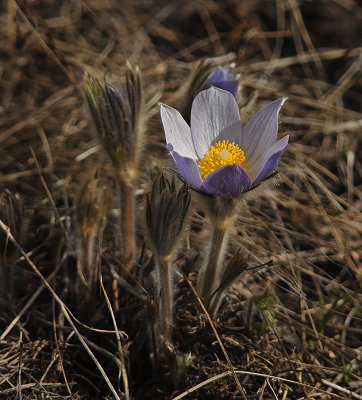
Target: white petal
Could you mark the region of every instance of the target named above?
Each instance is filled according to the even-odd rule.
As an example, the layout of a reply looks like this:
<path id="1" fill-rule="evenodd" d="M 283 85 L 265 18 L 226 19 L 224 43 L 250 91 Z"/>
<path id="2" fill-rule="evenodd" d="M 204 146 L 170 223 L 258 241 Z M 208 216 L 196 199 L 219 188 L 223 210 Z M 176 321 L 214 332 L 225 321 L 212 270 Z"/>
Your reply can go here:
<path id="1" fill-rule="evenodd" d="M 216 140 L 217 142 L 219 141 L 228 140 L 232 143 L 234 143 L 240 146 L 240 141 L 242 129 L 242 121 L 238 121 L 228 126 L 224 129 L 222 131 L 219 135 Z"/>
<path id="2" fill-rule="evenodd" d="M 258 176 L 264 165 L 270 156 L 283 150 L 287 146 L 289 138 L 289 136 L 287 135 L 273 144 L 263 155 L 263 156 L 256 160 L 252 165 L 248 164 L 249 169 L 248 170 L 250 176 L 252 181 L 254 181 Z"/>
<path id="3" fill-rule="evenodd" d="M 174 150 L 179 154 L 184 157 L 188 157 L 193 159 L 197 159 L 192 140 L 190 127 L 187 124 L 179 112 L 173 108 L 169 106 L 162 104 L 160 112 L 166 138 L 166 144 L 172 144 Z"/>
<path id="4" fill-rule="evenodd" d="M 230 93 L 224 90 L 213 87 L 200 92 L 193 101 L 191 112 L 191 134 L 196 152 L 199 158 L 203 158 L 205 153 L 215 141 L 218 136 L 224 129 L 240 119 L 239 110 L 234 96 Z"/>
<path id="5" fill-rule="evenodd" d="M 277 138 L 278 128 L 278 117 L 280 109 L 286 100 L 286 98 L 280 98 L 268 104 L 258 111 L 242 130 L 241 135 L 241 147 L 246 155 L 249 166 L 249 168 L 262 157 L 275 142 Z"/>

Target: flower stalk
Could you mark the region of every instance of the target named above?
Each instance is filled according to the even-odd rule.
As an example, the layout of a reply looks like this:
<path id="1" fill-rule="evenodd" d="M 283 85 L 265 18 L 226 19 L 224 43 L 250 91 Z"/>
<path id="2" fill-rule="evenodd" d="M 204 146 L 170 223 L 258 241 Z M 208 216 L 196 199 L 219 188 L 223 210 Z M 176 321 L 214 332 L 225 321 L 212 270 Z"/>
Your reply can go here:
<path id="1" fill-rule="evenodd" d="M 172 341 L 173 325 L 174 295 L 172 273 L 172 267 L 170 259 L 163 258 L 158 258 L 156 261 L 156 267 L 159 271 L 161 288 L 160 295 L 160 303 L 159 324 L 162 328 L 163 337 L 165 344 L 170 344 Z"/>
<path id="2" fill-rule="evenodd" d="M 241 198 L 215 196 L 217 197 L 206 196 L 200 193 L 199 200 L 203 205 L 210 220 L 211 234 L 209 246 L 201 268 L 199 274 L 197 285 L 197 290 L 200 297 L 211 316 L 215 317 L 220 303 L 220 296 L 218 292 L 222 285 L 225 272 L 225 267 L 224 262 L 230 231 L 237 217 L 241 204 Z"/>
<path id="3" fill-rule="evenodd" d="M 118 183 L 119 187 L 120 201 L 120 219 L 121 235 L 122 239 L 121 244 L 121 252 L 123 261 L 129 271 L 134 264 L 136 259 L 136 246 L 135 239 L 136 235 L 135 228 L 135 205 L 134 186 L 126 180 L 120 179 Z"/>
<path id="4" fill-rule="evenodd" d="M 81 291 L 85 291 L 85 298 L 89 300 L 94 292 L 97 280 L 97 269 L 95 260 L 96 248 L 96 241 L 105 226 L 104 222 L 111 203 L 111 199 L 108 188 L 110 182 L 106 179 L 101 177 L 99 171 L 92 171 L 85 179 L 81 186 L 78 194 L 75 208 L 77 225 L 77 247 L 80 264 L 79 273 L 80 282 L 82 282 Z"/>
<path id="5" fill-rule="evenodd" d="M 199 273 L 198 286 L 198 293 L 206 308 L 210 313 L 214 307 L 212 307 L 213 302 L 217 289 L 221 283 L 220 280 L 223 270 L 223 264 L 228 236 L 228 230 L 215 226 L 211 226 L 212 231 L 209 248 Z"/>

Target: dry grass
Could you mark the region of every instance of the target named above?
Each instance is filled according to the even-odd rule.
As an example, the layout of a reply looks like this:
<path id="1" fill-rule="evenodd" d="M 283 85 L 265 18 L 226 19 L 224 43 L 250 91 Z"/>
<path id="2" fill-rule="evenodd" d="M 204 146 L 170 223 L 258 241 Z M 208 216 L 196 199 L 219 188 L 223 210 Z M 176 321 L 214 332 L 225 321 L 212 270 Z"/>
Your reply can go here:
<path id="1" fill-rule="evenodd" d="M 256 1 L 103 1 L 7 0 L 0 9 L 0 152 L 1 224 L 10 227 L 10 235 L 1 234 L 0 353 L 0 399 L 64 399 L 69 398 L 204 399 L 362 399 L 362 234 L 362 175 L 361 152 L 362 111 L 362 43 L 362 9 L 356 0 L 333 0 L 301 2 L 294 0 Z M 223 63 L 234 61 L 243 83 L 245 120 L 264 103 L 282 95 L 289 98 L 282 111 L 280 131 L 291 134 L 291 144 L 280 165 L 279 184 L 260 191 L 247 200 L 231 241 L 230 256 L 239 250 L 248 267 L 225 301 L 218 321 L 211 323 L 197 305 L 191 286 L 200 263 L 199 256 L 208 233 L 205 219 L 195 203 L 188 243 L 178 261 L 180 272 L 175 348 L 180 359 L 177 375 L 165 370 L 152 371 L 145 334 L 154 302 L 141 283 L 126 283 L 113 240 L 118 211 L 110 208 L 108 222 L 100 238 L 97 260 L 104 280 L 102 289 L 91 301 L 82 299 L 77 270 L 75 203 L 79 187 L 87 178 L 88 171 L 100 165 L 104 177 L 112 170 L 93 133 L 82 88 L 83 74 L 124 76 L 126 60 L 141 67 L 148 104 L 161 100 L 167 102 L 189 74 L 194 61 L 211 56 Z M 154 166 L 168 166 L 157 107 L 150 108 L 144 168 L 138 187 L 140 221 L 142 212 L 142 197 Z M 145 249 L 139 262 L 146 268 L 150 262 L 150 253 Z M 139 226 L 140 250 L 144 239 Z"/>

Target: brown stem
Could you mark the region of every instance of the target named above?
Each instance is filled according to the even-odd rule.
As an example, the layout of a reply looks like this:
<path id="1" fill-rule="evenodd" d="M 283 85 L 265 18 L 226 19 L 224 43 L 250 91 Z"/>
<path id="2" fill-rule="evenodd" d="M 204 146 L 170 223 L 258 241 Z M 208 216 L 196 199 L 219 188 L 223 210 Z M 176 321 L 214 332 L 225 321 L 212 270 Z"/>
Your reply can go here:
<path id="1" fill-rule="evenodd" d="M 160 304 L 161 302 L 160 313 L 160 323 L 162 330 L 164 338 L 164 343 L 171 343 L 172 338 L 173 326 L 173 291 L 172 272 L 170 264 L 168 261 L 159 258 L 158 263 L 160 277 L 161 289 Z"/>
<path id="2" fill-rule="evenodd" d="M 122 244 L 121 252 L 123 261 L 125 263 L 128 270 L 132 269 L 135 263 L 136 258 L 135 237 L 135 223 L 134 188 L 132 184 L 124 180 L 120 179 L 119 183 L 120 187 L 120 203 Z"/>
<path id="3" fill-rule="evenodd" d="M 92 234 L 85 235 L 84 242 L 84 267 L 86 271 L 86 277 L 89 287 L 93 287 L 94 275 L 94 256 L 95 240 L 96 238 L 94 233 L 90 233 Z"/>

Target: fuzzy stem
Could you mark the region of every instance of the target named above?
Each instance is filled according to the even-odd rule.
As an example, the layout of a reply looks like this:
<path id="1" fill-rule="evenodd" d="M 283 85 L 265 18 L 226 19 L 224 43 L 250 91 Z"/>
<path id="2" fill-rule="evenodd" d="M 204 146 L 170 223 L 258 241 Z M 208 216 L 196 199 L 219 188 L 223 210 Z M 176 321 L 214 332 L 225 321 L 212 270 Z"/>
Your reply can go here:
<path id="1" fill-rule="evenodd" d="M 122 257 L 125 264 L 128 270 L 132 269 L 135 263 L 136 256 L 135 241 L 135 211 L 134 192 L 134 188 L 132 184 L 125 180 L 121 179 L 119 180 L 120 192 L 120 213 L 122 244 Z"/>
<path id="2" fill-rule="evenodd" d="M 228 237 L 228 229 L 213 224 L 210 246 L 201 268 L 198 283 L 198 293 L 208 311 L 210 311 L 213 300 L 213 294 L 220 284 L 225 250 Z"/>
<path id="3" fill-rule="evenodd" d="M 169 261 L 161 258 L 157 260 L 161 286 L 161 291 L 160 302 L 161 304 L 159 316 L 160 318 L 160 323 L 165 343 L 171 343 L 173 327 L 173 292 L 172 271 L 171 266 Z"/>
<path id="4" fill-rule="evenodd" d="M 87 297 L 90 298 L 93 294 L 95 279 L 94 269 L 95 269 L 94 261 L 95 233 L 89 233 L 83 235 L 82 242 L 82 264 L 84 276 L 87 286 Z"/>

